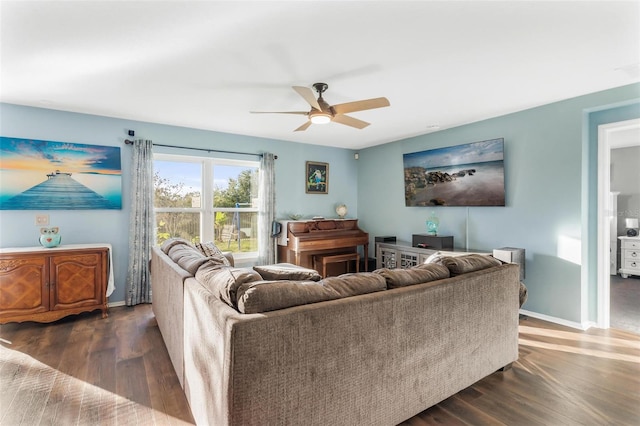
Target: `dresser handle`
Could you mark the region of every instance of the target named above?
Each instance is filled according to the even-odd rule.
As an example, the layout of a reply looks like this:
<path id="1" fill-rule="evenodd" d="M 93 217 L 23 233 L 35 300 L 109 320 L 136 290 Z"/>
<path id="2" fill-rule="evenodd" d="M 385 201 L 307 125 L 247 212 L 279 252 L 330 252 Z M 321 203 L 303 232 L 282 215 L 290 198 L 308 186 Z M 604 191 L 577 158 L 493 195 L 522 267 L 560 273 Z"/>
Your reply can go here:
<path id="1" fill-rule="evenodd" d="M 636 262 L 632 262 L 631 265 L 632 269 L 633 268 L 637 267 L 637 263 Z"/>
<path id="2" fill-rule="evenodd" d="M 638 253 L 636 252 L 631 252 L 631 257 L 637 257 L 638 255 Z"/>

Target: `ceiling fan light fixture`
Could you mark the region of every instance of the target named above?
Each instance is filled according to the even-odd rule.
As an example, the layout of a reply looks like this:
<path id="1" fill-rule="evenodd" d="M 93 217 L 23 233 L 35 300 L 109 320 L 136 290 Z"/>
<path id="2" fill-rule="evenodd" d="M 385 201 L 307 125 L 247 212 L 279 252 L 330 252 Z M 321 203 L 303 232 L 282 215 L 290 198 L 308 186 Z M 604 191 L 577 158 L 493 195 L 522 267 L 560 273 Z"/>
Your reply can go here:
<path id="1" fill-rule="evenodd" d="M 313 87 L 318 93 L 317 99 L 310 88 L 303 86 L 294 86 L 292 87 L 308 104 L 311 108 L 308 112 L 304 111 L 269 111 L 272 113 L 305 115 L 308 119 L 306 122 L 294 130 L 293 132 L 304 131 L 313 124 L 326 124 L 332 122 L 358 129 L 363 129 L 371 124 L 347 115 L 349 113 L 391 106 L 388 99 L 383 97 L 362 100 L 332 105 L 330 105 L 323 99 L 322 94 L 327 90 L 328 86 L 326 83 L 314 83 Z M 266 113 L 268 112 L 251 111 L 254 113 Z"/>
<path id="2" fill-rule="evenodd" d="M 323 112 L 320 112 L 310 115 L 310 121 L 314 124 L 325 124 L 330 122 L 331 120 L 331 115 L 327 113 Z"/>

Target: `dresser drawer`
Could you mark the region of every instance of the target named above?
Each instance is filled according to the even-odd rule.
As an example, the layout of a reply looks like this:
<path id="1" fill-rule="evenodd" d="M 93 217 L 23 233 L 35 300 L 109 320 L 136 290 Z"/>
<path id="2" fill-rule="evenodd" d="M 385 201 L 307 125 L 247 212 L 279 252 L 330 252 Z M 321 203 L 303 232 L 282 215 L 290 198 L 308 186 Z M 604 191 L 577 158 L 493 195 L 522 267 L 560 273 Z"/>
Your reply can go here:
<path id="1" fill-rule="evenodd" d="M 624 261 L 624 269 L 631 270 L 636 270 L 640 272 L 640 260 L 626 259 Z"/>
<path id="2" fill-rule="evenodd" d="M 621 247 L 624 249 L 640 249 L 640 240 L 636 241 L 637 240 L 622 240 L 622 242 Z"/>
<path id="3" fill-rule="evenodd" d="M 640 250 L 630 250 L 626 249 L 624 250 L 623 251 L 623 258 L 626 260 L 640 260 Z"/>

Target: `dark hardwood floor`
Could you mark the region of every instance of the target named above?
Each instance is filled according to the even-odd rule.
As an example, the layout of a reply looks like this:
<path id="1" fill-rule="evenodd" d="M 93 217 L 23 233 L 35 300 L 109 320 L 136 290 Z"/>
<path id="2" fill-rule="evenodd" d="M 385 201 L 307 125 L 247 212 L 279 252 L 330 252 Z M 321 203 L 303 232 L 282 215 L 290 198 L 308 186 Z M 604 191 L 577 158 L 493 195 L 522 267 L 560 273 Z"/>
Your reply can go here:
<path id="1" fill-rule="evenodd" d="M 174 373 L 149 304 L 133 308 L 121 307 L 111 309 L 109 318 L 102 320 L 99 313 L 80 314 L 49 324 L 28 323 L 0 325 L 0 425 L 130 425 L 168 425 L 193 424 L 188 405 Z M 493 374 L 435 406 L 402 423 L 403 426 L 420 425 L 640 425 L 640 335 L 614 330 L 591 330 L 584 332 L 529 318 L 520 321 L 520 357 L 510 370 Z"/>
<path id="2" fill-rule="evenodd" d="M 619 275 L 610 276 L 610 327 L 628 331 L 640 334 L 640 277 L 631 275 L 627 278 L 623 278 Z"/>
<path id="3" fill-rule="evenodd" d="M 100 313 L 89 313 L 72 316 L 50 324 L 29 323 L 0 325 L 0 384 L 2 391 L 0 398 L 0 425 L 50 425 L 148 425 L 193 424 L 188 404 L 177 379 L 151 309 L 151 305 L 140 305 L 134 308 L 122 307 L 109 309 L 109 318 L 102 319 Z"/>

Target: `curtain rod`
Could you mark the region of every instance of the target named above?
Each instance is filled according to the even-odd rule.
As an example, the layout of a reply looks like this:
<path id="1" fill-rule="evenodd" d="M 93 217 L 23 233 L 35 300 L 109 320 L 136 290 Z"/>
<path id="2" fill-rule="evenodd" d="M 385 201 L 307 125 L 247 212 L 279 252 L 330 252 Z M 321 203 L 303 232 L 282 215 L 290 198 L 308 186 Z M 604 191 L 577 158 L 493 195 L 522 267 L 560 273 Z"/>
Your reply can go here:
<path id="1" fill-rule="evenodd" d="M 185 147 L 173 145 L 159 144 L 153 143 L 154 146 L 174 148 L 192 150 L 203 151 L 211 153 L 212 152 L 227 153 L 231 154 L 250 155 L 254 156 L 263 157 L 263 154 L 234 151 L 221 150 L 201 148 Z M 125 144 L 132 145 L 134 141 L 126 139 L 124 142 Z M 274 159 L 278 158 L 275 154 Z"/>

